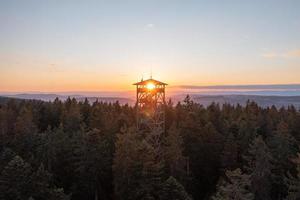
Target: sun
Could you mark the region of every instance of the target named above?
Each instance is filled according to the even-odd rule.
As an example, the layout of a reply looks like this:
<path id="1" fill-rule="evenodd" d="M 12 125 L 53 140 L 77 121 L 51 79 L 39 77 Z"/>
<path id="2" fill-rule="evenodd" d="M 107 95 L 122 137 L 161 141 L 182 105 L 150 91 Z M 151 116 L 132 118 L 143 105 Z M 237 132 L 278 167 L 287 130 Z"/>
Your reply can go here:
<path id="1" fill-rule="evenodd" d="M 148 90 L 151 90 L 155 88 L 155 85 L 151 82 L 149 82 L 149 84 L 148 82 L 146 86 Z"/>

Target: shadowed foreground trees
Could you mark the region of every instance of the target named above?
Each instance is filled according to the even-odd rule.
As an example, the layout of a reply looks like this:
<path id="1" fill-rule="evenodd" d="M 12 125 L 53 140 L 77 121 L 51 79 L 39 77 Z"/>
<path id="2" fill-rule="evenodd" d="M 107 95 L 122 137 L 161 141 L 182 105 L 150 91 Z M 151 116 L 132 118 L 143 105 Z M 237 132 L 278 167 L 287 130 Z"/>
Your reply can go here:
<path id="1" fill-rule="evenodd" d="M 248 154 L 243 158 L 245 159 L 247 163 L 245 167 L 245 171 L 250 175 L 251 185 L 251 190 L 255 195 L 255 199 L 260 200 L 266 200 L 271 199 L 271 189 L 272 173 L 273 167 L 272 163 L 273 159 L 268 147 L 263 140 L 261 136 L 256 137 L 254 140 L 251 145 L 250 143 Z"/>
<path id="2" fill-rule="evenodd" d="M 218 186 L 217 192 L 215 196 L 212 197 L 212 200 L 253 200 L 254 196 L 250 189 L 251 182 L 250 181 L 250 176 L 246 174 L 242 174 L 241 170 L 239 168 L 233 171 L 226 171 L 226 174 L 225 179 L 229 179 L 227 180 L 226 180 Z"/>
<path id="3" fill-rule="evenodd" d="M 68 195 L 64 194 L 63 189 L 57 188 L 51 184 L 51 175 L 45 170 L 42 164 L 35 173 L 28 163 L 24 162 L 22 158 L 16 155 L 6 166 L 2 171 L 0 177 L 0 187 L 1 193 L 0 195 L 1 199 L 14 200 L 21 200 L 30 198 L 34 199 L 38 199 L 45 200 L 43 199 L 56 200 L 67 200 L 69 199 Z"/>
<path id="4" fill-rule="evenodd" d="M 57 99 L 53 102 L 10 100 L 0 105 L 0 199 L 36 199 L 107 200 L 118 199 L 123 200 L 156 199 L 160 200 L 175 199 L 181 200 L 190 199 L 232 199 L 279 200 L 283 199 L 294 200 L 299 199 L 299 158 L 300 128 L 300 113 L 293 107 L 277 109 L 276 107 L 262 108 L 253 102 L 248 102 L 245 107 L 239 106 L 212 104 L 206 108 L 194 102 L 189 97 L 175 106 L 170 100 L 166 107 L 166 132 L 162 137 L 161 147 L 162 153 L 158 161 L 156 150 L 150 145 L 148 135 L 135 132 L 135 110 L 132 106 L 97 102 L 91 104 L 87 101 L 78 102 L 74 99 L 68 99 L 64 102 Z"/>
<path id="5" fill-rule="evenodd" d="M 292 159 L 292 162 L 296 164 L 296 171 L 294 176 L 289 173 L 287 178 L 286 180 L 286 184 L 288 188 L 288 195 L 286 199 L 289 200 L 295 200 L 300 199 L 300 153 L 298 153 L 297 157 Z"/>
<path id="6" fill-rule="evenodd" d="M 184 188 L 172 175 L 182 179 L 182 168 L 180 168 L 180 164 L 184 161 L 182 157 L 181 141 L 179 137 L 179 133 L 174 126 L 168 131 L 168 135 L 165 139 L 165 142 L 161 158 L 158 158 L 154 148 L 145 137 L 132 128 L 125 132 L 118 134 L 116 142 L 116 148 L 113 167 L 114 175 L 115 194 L 117 198 L 121 200 L 132 199 L 177 199 L 179 200 L 190 199 Z"/>

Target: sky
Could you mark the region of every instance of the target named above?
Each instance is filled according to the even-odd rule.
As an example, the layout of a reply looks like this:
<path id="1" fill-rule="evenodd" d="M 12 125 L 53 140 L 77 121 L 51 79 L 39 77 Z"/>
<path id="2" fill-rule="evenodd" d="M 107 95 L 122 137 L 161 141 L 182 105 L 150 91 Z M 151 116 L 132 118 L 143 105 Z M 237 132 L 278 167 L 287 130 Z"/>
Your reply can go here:
<path id="1" fill-rule="evenodd" d="M 215 85 L 288 84 L 300 84 L 300 0 L 206 0 L 138 0 L 134 1 L 124 0 L 117 1 L 64 0 L 0 0 L 0 91 L 7 92 L 39 91 L 43 92 L 68 91 L 118 91 L 135 89 L 131 84 L 143 78 L 147 79 L 152 72 L 153 77 L 174 86 L 179 85 L 206 86 Z"/>

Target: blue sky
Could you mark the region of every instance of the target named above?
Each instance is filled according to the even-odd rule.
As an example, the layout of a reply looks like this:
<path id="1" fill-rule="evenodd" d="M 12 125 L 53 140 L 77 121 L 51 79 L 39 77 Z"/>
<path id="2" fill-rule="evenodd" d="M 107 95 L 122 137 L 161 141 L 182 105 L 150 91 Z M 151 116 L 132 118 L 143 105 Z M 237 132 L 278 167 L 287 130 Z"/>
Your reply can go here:
<path id="1" fill-rule="evenodd" d="M 62 0 L 36 1 L 29 0 L 25 1 L 6 1 L 0 0 L 0 67 L 1 73 L 0 78 L 5 83 L 0 86 L 0 91 L 25 91 L 102 90 L 106 89 L 119 90 L 130 88 L 130 84 L 143 76 L 147 78 L 152 70 L 154 77 L 175 85 L 275 84 L 300 83 L 300 0 L 277 0 L 245 1 L 241 0 L 197 1 L 152 0 L 126 1 L 66 1 Z"/>

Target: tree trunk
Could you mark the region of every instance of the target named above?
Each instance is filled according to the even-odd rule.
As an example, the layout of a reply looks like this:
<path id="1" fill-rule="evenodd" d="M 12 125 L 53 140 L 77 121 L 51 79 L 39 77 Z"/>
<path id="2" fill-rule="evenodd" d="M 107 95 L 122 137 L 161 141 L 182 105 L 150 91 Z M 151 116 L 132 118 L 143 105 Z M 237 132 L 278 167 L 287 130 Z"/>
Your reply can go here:
<path id="1" fill-rule="evenodd" d="M 95 191 L 95 200 L 98 200 L 98 192 L 96 188 Z"/>

